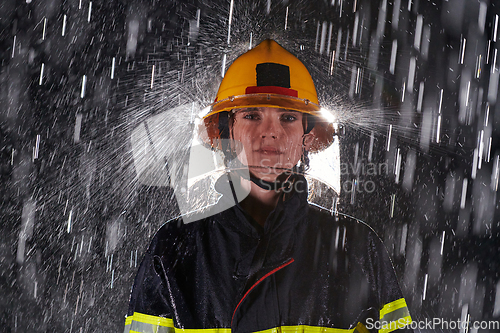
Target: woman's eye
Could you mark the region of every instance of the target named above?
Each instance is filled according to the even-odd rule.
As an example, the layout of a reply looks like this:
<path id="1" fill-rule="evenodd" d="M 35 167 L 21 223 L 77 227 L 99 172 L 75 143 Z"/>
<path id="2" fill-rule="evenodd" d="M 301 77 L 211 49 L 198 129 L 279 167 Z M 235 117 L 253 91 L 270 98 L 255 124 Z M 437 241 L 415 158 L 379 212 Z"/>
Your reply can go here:
<path id="1" fill-rule="evenodd" d="M 286 114 L 282 116 L 282 120 L 286 121 L 287 122 L 292 122 L 298 119 L 297 118 L 297 117 L 293 115 L 286 115 Z"/>
<path id="2" fill-rule="evenodd" d="M 248 113 L 243 116 L 244 119 L 253 120 L 258 120 L 259 118 L 258 114 Z"/>

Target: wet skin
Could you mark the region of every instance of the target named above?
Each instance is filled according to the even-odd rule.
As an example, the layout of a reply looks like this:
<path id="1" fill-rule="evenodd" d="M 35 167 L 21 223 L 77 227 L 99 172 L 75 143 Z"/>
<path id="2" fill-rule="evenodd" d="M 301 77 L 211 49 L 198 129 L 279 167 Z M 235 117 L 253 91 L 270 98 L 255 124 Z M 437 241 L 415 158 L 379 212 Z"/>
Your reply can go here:
<path id="1" fill-rule="evenodd" d="M 304 150 L 308 150 L 313 142 L 314 136 L 313 131 L 304 135 L 303 116 L 301 112 L 285 110 L 276 108 L 261 107 L 255 108 L 239 109 L 235 111 L 230 124 L 231 138 L 241 143 L 243 150 L 239 152 L 238 157 L 243 164 L 248 166 L 250 172 L 254 177 L 268 181 L 275 181 L 280 174 L 293 168 L 298 162 Z M 246 186 L 250 186 L 250 195 L 241 202 L 242 207 L 258 223 L 263 226 L 269 214 L 276 206 L 280 191 L 262 189 L 254 183 L 246 181 Z"/>
<path id="2" fill-rule="evenodd" d="M 275 181 L 277 176 L 293 167 L 298 163 L 304 149 L 308 149 L 313 139 L 313 133 L 304 135 L 303 116 L 301 112 L 266 107 L 239 109 L 234 112 L 231 128 L 231 137 L 242 144 L 243 151 L 237 156 L 243 164 L 248 166 L 250 171 L 255 177 L 269 181 Z"/>

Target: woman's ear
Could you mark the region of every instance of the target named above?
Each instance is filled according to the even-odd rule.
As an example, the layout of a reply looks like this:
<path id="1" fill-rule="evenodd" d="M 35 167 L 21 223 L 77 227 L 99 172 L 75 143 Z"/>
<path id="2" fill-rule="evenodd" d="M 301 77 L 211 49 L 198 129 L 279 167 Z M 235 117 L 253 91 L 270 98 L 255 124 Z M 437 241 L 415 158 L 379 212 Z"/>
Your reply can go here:
<path id="1" fill-rule="evenodd" d="M 314 141 L 315 137 L 315 128 L 314 128 L 308 133 L 303 135 L 303 149 L 307 151 L 309 151 Z"/>

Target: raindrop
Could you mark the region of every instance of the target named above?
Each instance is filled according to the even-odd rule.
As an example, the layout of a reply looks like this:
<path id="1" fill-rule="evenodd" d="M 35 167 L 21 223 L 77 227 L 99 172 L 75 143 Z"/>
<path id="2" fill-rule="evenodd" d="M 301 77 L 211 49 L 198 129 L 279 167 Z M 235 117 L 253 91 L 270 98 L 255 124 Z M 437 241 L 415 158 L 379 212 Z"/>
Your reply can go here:
<path id="1" fill-rule="evenodd" d="M 460 208 L 463 209 L 465 208 L 466 198 L 468 182 L 468 179 L 466 178 L 465 177 L 463 181 L 462 190 L 461 199 Z"/>
<path id="2" fill-rule="evenodd" d="M 322 54 L 325 50 L 326 40 L 327 34 L 328 22 L 324 21 L 323 21 L 322 25 L 321 34 L 320 48 L 319 53 Z"/>
<path id="3" fill-rule="evenodd" d="M 419 112 L 420 113 L 422 109 L 423 96 L 424 92 L 424 83 L 422 80 L 419 85 L 419 90 L 417 104 L 417 112 Z"/>
<path id="4" fill-rule="evenodd" d="M 383 0 L 381 6 L 380 4 L 379 13 L 377 24 L 377 29 L 376 33 L 377 39 L 381 39 L 383 37 L 384 33 L 385 25 L 386 21 L 387 1 L 388 0 Z"/>
<path id="5" fill-rule="evenodd" d="M 43 30 L 42 35 L 42 40 L 45 40 L 46 34 L 46 28 L 47 22 L 47 18 L 44 18 Z"/>
<path id="6" fill-rule="evenodd" d="M 41 135 L 37 135 L 36 140 L 36 142 L 33 155 L 33 159 L 38 159 L 39 155 L 40 136 Z"/>
<path id="7" fill-rule="evenodd" d="M 370 162 L 372 161 L 372 157 L 374 144 L 375 138 L 374 131 L 371 131 L 370 138 L 369 150 L 368 155 L 368 162 Z"/>
<path id="8" fill-rule="evenodd" d="M 391 125 L 390 123 L 387 137 L 386 150 L 387 151 L 389 151 L 391 142 L 392 130 L 392 123 Z"/>
<path id="9" fill-rule="evenodd" d="M 426 298 L 427 285 L 428 281 L 428 275 L 426 272 L 425 276 L 424 283 L 423 293 L 422 300 L 425 300 Z"/>
<path id="10" fill-rule="evenodd" d="M 81 92 L 80 97 L 83 98 L 84 98 L 85 94 L 87 78 L 86 75 L 83 75 L 82 80 L 81 88 Z"/>
<path id="11" fill-rule="evenodd" d="M 493 169 L 491 177 L 491 187 L 492 191 L 497 191 L 498 189 L 500 173 L 500 155 L 497 154 L 495 160 Z"/>
<path id="12" fill-rule="evenodd" d="M 39 81 L 39 85 L 42 85 L 43 79 L 44 67 L 44 63 L 42 63 L 40 73 Z"/>
<path id="13" fill-rule="evenodd" d="M 71 208 L 67 222 L 67 233 L 70 233 L 71 231 L 72 225 L 72 221 L 73 211 Z"/>
<path id="14" fill-rule="evenodd" d="M 288 16 L 289 11 L 289 7 L 287 5 L 286 10 L 285 21 L 284 30 L 287 30 Z"/>
<path id="15" fill-rule="evenodd" d="M 335 50 L 333 50 L 332 53 L 331 60 L 330 71 L 330 75 L 333 75 L 334 64 L 335 56 Z"/>
<path id="16" fill-rule="evenodd" d="M 395 170 L 395 183 L 398 184 L 399 184 L 400 173 L 401 169 L 401 155 L 400 148 L 398 148 L 397 151 L 396 163 Z"/>
<path id="17" fill-rule="evenodd" d="M 16 36 L 15 34 L 12 48 L 12 53 L 11 57 L 14 58 L 16 43 Z"/>
<path id="18" fill-rule="evenodd" d="M 477 174 L 478 160 L 478 150 L 479 149 L 475 148 L 473 154 L 472 170 L 471 177 L 473 179 L 475 179 Z"/>
<path id="19" fill-rule="evenodd" d="M 408 92 L 409 92 L 413 91 L 413 87 L 415 79 L 416 63 L 416 59 L 415 57 L 411 57 L 409 67 L 408 86 L 407 85 Z"/>
<path id="20" fill-rule="evenodd" d="M 391 194 L 391 204 L 390 217 L 393 218 L 394 216 L 395 200 L 395 198 L 396 194 Z"/>
<path id="21" fill-rule="evenodd" d="M 354 48 L 357 44 L 358 27 L 359 25 L 359 13 L 356 13 L 355 15 L 355 19 L 353 29 L 353 39 L 352 44 Z M 330 25 L 330 33 L 332 29 L 332 25 Z"/>
<path id="22" fill-rule="evenodd" d="M 227 56 L 225 53 L 223 56 L 222 62 L 221 77 L 224 77 L 225 73 L 226 61 Z"/>
<path id="23" fill-rule="evenodd" d="M 111 79 L 114 79 L 115 67 L 116 58 L 114 57 L 113 56 L 112 61 L 111 77 Z"/>
<path id="24" fill-rule="evenodd" d="M 461 51 L 460 60 L 460 64 L 463 64 L 465 52 L 466 44 L 466 38 L 462 38 L 464 39 L 461 42 L 461 46 L 460 51 L 461 49 L 460 53 Z"/>
<path id="25" fill-rule="evenodd" d="M 484 33 L 485 24 L 486 20 L 487 10 L 487 4 L 484 2 L 480 2 L 480 6 L 478 18 L 478 26 L 480 30 L 481 33 Z"/>
<path id="26" fill-rule="evenodd" d="M 499 16 L 497 15 L 499 14 L 495 15 L 495 22 L 493 26 L 493 32 L 492 41 L 495 42 L 496 42 L 497 38 L 498 26 Z"/>
<path id="27" fill-rule="evenodd" d="M 482 165 L 483 154 L 484 146 L 484 130 L 481 130 L 479 135 L 478 150 L 478 169 L 481 169 Z"/>
<path id="28" fill-rule="evenodd" d="M 393 74 L 395 73 L 395 67 L 397 51 L 397 41 L 395 38 L 392 43 L 391 55 L 390 64 L 390 73 Z"/>
<path id="29" fill-rule="evenodd" d="M 74 143 L 79 143 L 80 141 L 80 137 L 82 121 L 83 115 L 79 113 L 79 114 L 76 115 L 74 130 L 74 134 L 73 139 Z"/>
<path id="30" fill-rule="evenodd" d="M 92 5 L 92 1 L 90 1 L 89 4 L 88 15 L 87 20 L 89 23 L 91 19 Z"/>
<path id="31" fill-rule="evenodd" d="M 233 14 L 234 0 L 231 0 L 230 7 L 228 23 L 228 29 L 227 42 L 228 46 L 230 44 L 231 30 L 232 18 Z"/>
<path id="32" fill-rule="evenodd" d="M 422 15 L 418 15 L 417 18 L 415 32 L 414 47 L 418 52 L 420 49 L 422 35 L 423 21 L 423 17 Z"/>
<path id="33" fill-rule="evenodd" d="M 488 92 L 488 100 L 489 104 L 495 104 L 496 102 L 498 91 L 499 75 L 499 71 L 492 68 L 492 72 L 490 75 L 489 85 Z M 496 58 L 496 49 L 495 51 L 495 60 Z"/>
<path id="34" fill-rule="evenodd" d="M 444 249 L 445 237 L 445 233 L 447 232 L 443 231 L 441 241 L 441 245 L 440 254 L 442 257 Z"/>
<path id="35" fill-rule="evenodd" d="M 398 30 L 399 22 L 400 9 L 401 5 L 401 0 L 395 0 L 393 7 L 392 22 L 391 21 L 393 30 Z"/>
<path id="36" fill-rule="evenodd" d="M 404 255 L 406 252 L 406 244 L 408 229 L 408 225 L 406 224 L 404 224 L 402 228 L 401 236 L 400 249 L 400 255 Z"/>
<path id="37" fill-rule="evenodd" d="M 64 14 L 63 18 L 62 33 L 63 38 L 65 35 L 66 26 L 67 16 L 65 15 Z"/>
<path id="38" fill-rule="evenodd" d="M 152 90 L 154 82 L 155 69 L 155 65 L 152 66 L 151 79 L 150 87 Z"/>

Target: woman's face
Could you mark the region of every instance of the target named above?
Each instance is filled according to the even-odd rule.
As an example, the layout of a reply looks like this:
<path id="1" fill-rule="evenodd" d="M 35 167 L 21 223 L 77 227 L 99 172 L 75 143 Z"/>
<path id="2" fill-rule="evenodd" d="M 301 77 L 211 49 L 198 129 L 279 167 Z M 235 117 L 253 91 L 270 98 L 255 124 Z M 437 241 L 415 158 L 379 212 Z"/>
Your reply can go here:
<path id="1" fill-rule="evenodd" d="M 275 181 L 278 175 L 294 167 L 300 159 L 303 149 L 309 149 L 313 138 L 312 131 L 304 136 L 303 116 L 301 112 L 266 107 L 237 109 L 230 126 L 232 139 L 241 143 L 243 151 L 238 153 L 238 158 L 243 164 L 248 165 L 250 171 L 255 177 L 269 181 Z"/>

